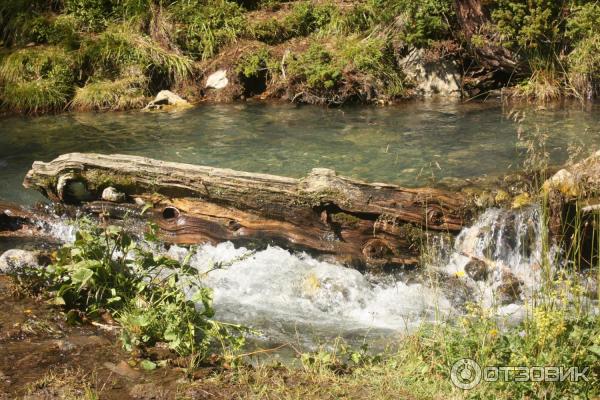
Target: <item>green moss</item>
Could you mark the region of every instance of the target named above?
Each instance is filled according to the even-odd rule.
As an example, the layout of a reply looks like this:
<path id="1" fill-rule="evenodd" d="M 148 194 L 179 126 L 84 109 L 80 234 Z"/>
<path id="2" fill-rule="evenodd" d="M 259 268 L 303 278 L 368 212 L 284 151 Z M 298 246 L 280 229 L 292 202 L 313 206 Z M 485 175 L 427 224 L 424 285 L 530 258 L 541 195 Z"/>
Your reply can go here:
<path id="1" fill-rule="evenodd" d="M 82 175 L 82 178 L 87 182 L 87 186 L 90 191 L 98 192 L 109 186 L 115 187 L 118 190 L 128 193 L 132 193 L 137 191 L 137 189 L 144 189 L 139 187 L 138 183 L 132 176 L 94 169 L 89 171 L 85 171 Z"/>
<path id="2" fill-rule="evenodd" d="M 345 226 L 352 227 L 354 227 L 359 224 L 362 220 L 359 218 L 353 215 L 342 212 L 332 214 L 331 217 L 332 222 Z"/>

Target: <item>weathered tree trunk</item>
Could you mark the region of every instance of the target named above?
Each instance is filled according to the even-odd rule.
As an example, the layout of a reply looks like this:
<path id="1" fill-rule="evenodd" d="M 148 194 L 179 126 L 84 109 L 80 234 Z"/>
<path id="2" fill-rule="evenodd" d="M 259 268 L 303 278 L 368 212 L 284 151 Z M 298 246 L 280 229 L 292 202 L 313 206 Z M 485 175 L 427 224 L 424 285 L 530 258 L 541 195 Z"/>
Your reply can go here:
<path id="1" fill-rule="evenodd" d="M 467 201 L 462 195 L 433 189 L 408 189 L 389 184 L 367 183 L 339 176 L 330 169 L 314 169 L 306 178 L 298 179 L 162 161 L 132 156 L 71 153 L 61 156 L 49 163 L 35 162 L 25 179 L 24 186 L 38 189 L 50 199 L 67 203 L 84 203 L 88 210 L 114 217 L 125 214 L 134 215 L 146 204 L 151 208 L 143 214 L 158 224 L 165 240 L 177 243 L 221 242 L 226 240 L 271 242 L 290 248 L 299 248 L 323 254 L 330 254 L 349 264 L 385 265 L 390 264 L 414 264 L 418 262 L 421 245 L 428 232 L 457 233 L 467 218 Z M 100 201 L 106 187 L 113 187 L 124 196 L 125 205 Z"/>
<path id="2" fill-rule="evenodd" d="M 470 47 L 475 58 L 480 65 L 487 69 L 496 70 L 501 70 L 505 72 L 512 72 L 518 68 L 518 62 L 516 56 L 507 49 L 499 44 L 494 34 L 485 29 L 489 21 L 481 0 L 456 0 L 455 4 L 458 21 L 461 27 L 461 31 L 467 43 L 471 43 L 472 36 L 477 35 L 484 39 L 483 43 Z"/>
<path id="3" fill-rule="evenodd" d="M 551 238 L 564 249 L 567 258 L 583 267 L 598 265 L 600 253 L 600 239 L 599 235 L 600 225 L 600 151 L 576 164 L 560 170 L 545 182 L 543 189 L 548 202 L 548 227 Z"/>

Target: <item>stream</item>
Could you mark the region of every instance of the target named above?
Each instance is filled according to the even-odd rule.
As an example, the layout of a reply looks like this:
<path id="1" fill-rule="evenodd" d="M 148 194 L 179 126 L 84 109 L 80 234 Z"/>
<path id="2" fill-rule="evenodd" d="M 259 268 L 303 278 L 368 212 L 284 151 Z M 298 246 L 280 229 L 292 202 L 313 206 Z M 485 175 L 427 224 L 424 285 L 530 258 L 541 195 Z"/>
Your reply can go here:
<path id="1" fill-rule="evenodd" d="M 378 109 L 374 107 L 332 109 L 286 105 L 207 105 L 179 113 L 143 113 L 69 114 L 35 117 L 5 117 L 0 124 L 0 199 L 29 205 L 44 199 L 39 195 L 21 188 L 22 179 L 34 160 L 48 161 L 61 154 L 73 151 L 134 154 L 166 160 L 299 177 L 316 167 L 326 167 L 355 178 L 413 186 L 508 173 L 519 170 L 527 151 L 517 138 L 515 123 L 507 117 L 508 111 L 496 103 L 452 103 L 420 102 Z M 219 262 L 227 266 L 211 272 L 201 283 L 214 289 L 217 319 L 244 324 L 260 330 L 259 346 L 274 346 L 289 342 L 308 349 L 339 336 L 356 345 L 365 340 L 380 346 L 428 321 L 450 318 L 461 313 L 468 300 L 498 307 L 498 315 L 510 323 L 521 319 L 523 300 L 537 288 L 541 250 L 540 213 L 535 206 L 513 211 L 488 209 L 452 243 L 435 242 L 428 247 L 429 263 L 425 267 L 382 275 L 365 274 L 303 253 L 295 253 L 273 246 L 255 252 L 226 243 L 199 246 L 190 264 L 202 272 Z M 548 134 L 546 147 L 553 165 L 566 162 L 569 144 L 576 143 L 588 151 L 600 144 L 600 112 L 563 107 L 559 110 L 525 109 L 536 129 Z M 52 226 L 53 234 L 59 241 L 72 241 L 73 231 L 64 220 Z M 184 259 L 189 249 L 175 246 L 162 249 L 174 258 Z M 0 243 L 2 249 L 27 245 L 12 243 Z M 485 264 L 473 265 L 474 257 Z"/>

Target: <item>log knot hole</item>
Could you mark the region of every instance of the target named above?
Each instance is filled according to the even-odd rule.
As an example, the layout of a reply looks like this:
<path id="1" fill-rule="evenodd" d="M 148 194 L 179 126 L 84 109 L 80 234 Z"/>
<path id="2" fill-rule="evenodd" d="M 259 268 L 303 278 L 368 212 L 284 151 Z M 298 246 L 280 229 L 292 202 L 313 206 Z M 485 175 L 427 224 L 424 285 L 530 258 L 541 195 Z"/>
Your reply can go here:
<path id="1" fill-rule="evenodd" d="M 162 214 L 163 219 L 168 220 L 177 219 L 180 215 L 180 211 L 176 208 L 172 206 L 168 206 L 163 209 Z"/>

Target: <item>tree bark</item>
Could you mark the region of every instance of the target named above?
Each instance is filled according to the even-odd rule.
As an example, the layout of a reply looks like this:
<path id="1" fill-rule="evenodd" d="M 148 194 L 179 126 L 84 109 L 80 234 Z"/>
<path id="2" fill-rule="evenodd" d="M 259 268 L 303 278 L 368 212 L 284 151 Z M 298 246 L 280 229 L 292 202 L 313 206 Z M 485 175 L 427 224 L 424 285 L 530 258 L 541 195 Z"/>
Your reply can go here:
<path id="1" fill-rule="evenodd" d="M 455 0 L 455 4 L 457 16 L 464 39 L 470 44 L 471 50 L 477 62 L 486 69 L 499 70 L 506 72 L 512 72 L 516 70 L 519 64 L 516 55 L 498 43 L 497 35 L 486 29 L 486 25 L 490 22 L 481 0 Z M 484 44 L 472 45 L 472 39 L 474 35 L 479 35 L 483 40 Z"/>
<path id="2" fill-rule="evenodd" d="M 382 183 L 367 183 L 340 176 L 328 169 L 314 169 L 306 178 L 298 179 L 162 161 L 132 156 L 71 153 L 61 156 L 49 163 L 35 162 L 24 180 L 24 186 L 39 190 L 50 199 L 67 203 L 84 203 L 88 210 L 114 219 L 125 215 L 143 217 L 157 223 L 165 240 L 185 244 L 226 241 L 275 243 L 288 248 L 297 248 L 321 254 L 330 254 L 345 263 L 375 266 L 418 263 L 421 246 L 429 233 L 454 234 L 460 230 L 468 217 L 468 201 L 460 194 L 432 189 L 409 189 Z M 103 190 L 110 186 L 125 194 L 126 204 L 117 204 L 101 200 Z M 139 216 L 144 203 L 148 211 Z"/>

